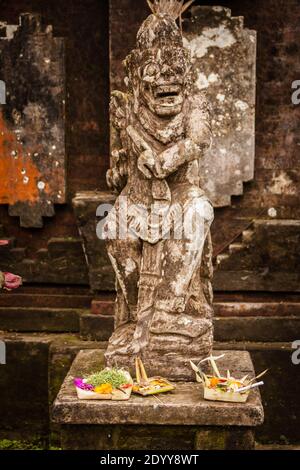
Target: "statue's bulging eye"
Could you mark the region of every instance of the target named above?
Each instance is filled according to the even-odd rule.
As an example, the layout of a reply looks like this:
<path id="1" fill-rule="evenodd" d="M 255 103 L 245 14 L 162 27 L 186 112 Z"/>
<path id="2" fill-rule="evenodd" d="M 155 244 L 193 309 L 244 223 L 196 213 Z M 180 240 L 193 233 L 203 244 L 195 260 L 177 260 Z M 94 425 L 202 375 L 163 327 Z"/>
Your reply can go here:
<path id="1" fill-rule="evenodd" d="M 143 76 L 149 76 L 151 77 L 157 75 L 159 72 L 159 68 L 157 64 L 151 63 L 146 65 L 143 71 Z"/>

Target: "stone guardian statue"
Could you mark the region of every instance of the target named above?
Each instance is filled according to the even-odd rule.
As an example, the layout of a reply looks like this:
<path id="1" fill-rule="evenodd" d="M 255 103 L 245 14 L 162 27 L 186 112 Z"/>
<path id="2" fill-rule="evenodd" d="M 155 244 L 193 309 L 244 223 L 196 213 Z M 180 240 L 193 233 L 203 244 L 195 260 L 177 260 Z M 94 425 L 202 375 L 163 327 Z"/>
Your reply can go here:
<path id="1" fill-rule="evenodd" d="M 199 186 L 199 161 L 211 144 L 210 113 L 203 95 L 191 94 L 192 65 L 189 51 L 184 48 L 181 27 L 176 24 L 189 3 L 173 0 L 148 0 L 152 13 L 144 22 L 137 33 L 136 48 L 125 58 L 127 92 L 113 91 L 111 99 L 111 118 L 112 138 L 111 167 L 107 174 L 108 185 L 118 193 L 118 197 L 106 220 L 104 231 L 109 256 L 116 274 L 117 294 L 115 309 L 115 330 L 110 339 L 106 355 L 107 364 L 133 367 L 135 356 L 141 356 L 147 370 L 176 379 L 186 379 L 191 377 L 189 360 L 197 362 L 211 353 L 213 340 L 212 311 L 212 252 L 210 234 L 210 226 L 213 220 L 213 207 Z"/>

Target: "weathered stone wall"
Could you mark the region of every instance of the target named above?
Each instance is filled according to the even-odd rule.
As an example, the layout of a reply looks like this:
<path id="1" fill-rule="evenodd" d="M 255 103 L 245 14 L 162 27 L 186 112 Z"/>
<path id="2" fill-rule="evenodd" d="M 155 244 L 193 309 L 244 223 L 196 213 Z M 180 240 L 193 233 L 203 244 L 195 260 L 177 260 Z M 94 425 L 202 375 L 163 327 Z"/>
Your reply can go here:
<path id="1" fill-rule="evenodd" d="M 66 144 L 67 166 L 66 170 L 67 192 L 67 204 L 55 207 L 56 216 L 52 219 L 44 219 L 44 227 L 38 230 L 22 229 L 17 218 L 8 217 L 7 206 L 0 205 L 0 220 L 6 236 L 14 237 L 16 241 L 15 247 L 25 249 L 25 254 L 18 253 L 19 259 L 12 253 L 10 259 L 5 260 L 3 268 L 9 268 L 12 264 L 16 272 L 23 271 L 25 278 L 32 282 L 52 282 L 72 284 L 76 277 L 80 284 L 89 282 L 81 246 L 77 255 L 77 267 L 71 265 L 72 254 L 67 248 L 64 252 L 63 277 L 60 269 L 56 270 L 57 276 L 51 280 L 47 274 L 49 267 L 40 263 L 38 251 L 46 249 L 49 241 L 54 238 L 66 239 L 78 237 L 78 232 L 70 201 L 76 191 L 105 187 L 105 172 L 109 162 L 108 151 L 108 48 L 108 1 L 87 0 L 83 2 L 79 0 L 66 0 L 62 9 L 61 1 L 55 0 L 46 3 L 33 0 L 18 0 L 14 1 L 0 0 L 0 21 L 5 21 L 9 24 L 17 24 L 20 13 L 25 12 L 42 13 L 43 24 L 52 24 L 55 35 L 65 38 L 66 76 Z M 34 277 L 29 266 L 24 266 L 18 269 L 18 264 L 26 258 L 31 266 L 38 261 L 39 267 L 33 267 Z M 74 276 L 75 270 L 80 274 Z"/>
<path id="2" fill-rule="evenodd" d="M 0 22 L 0 65 L 1 75 L 6 85 L 6 103 L 0 107 L 0 176 L 2 183 L 0 191 L 0 204 L 9 204 L 9 215 L 20 217 L 20 226 L 39 228 L 43 226 L 43 217 L 54 216 L 54 204 L 64 204 L 65 200 L 65 81 L 64 39 L 53 36 L 52 25 L 42 25 L 40 14 L 24 13 L 20 16 L 17 25 L 9 25 L 4 22 Z"/>
<path id="3" fill-rule="evenodd" d="M 195 76 L 193 88 L 196 92 L 205 93 L 212 109 L 212 132 L 213 136 L 212 147 L 202 158 L 200 164 L 201 186 L 216 208 L 230 205 L 232 195 L 237 196 L 243 194 L 243 183 L 253 180 L 254 174 L 255 140 L 255 101 L 256 69 L 256 31 L 244 27 L 244 18 L 233 16 L 230 9 L 218 6 L 214 7 L 206 6 L 194 6 L 190 11 L 190 16 L 183 21 L 184 44 L 191 52 Z"/>
<path id="4" fill-rule="evenodd" d="M 233 16 L 244 16 L 245 28 L 257 30 L 257 77 L 255 179 L 244 186 L 244 196 L 234 198 L 232 207 L 217 210 L 212 232 L 216 255 L 220 253 L 246 229 L 253 218 L 270 219 L 270 215 L 285 219 L 298 219 L 300 213 L 299 196 L 299 163 L 300 107 L 291 104 L 291 83 L 300 77 L 299 57 L 299 28 L 300 6 L 296 0 L 243 0 L 226 0 L 221 3 L 223 7 L 231 8 Z M 20 12 L 33 11 L 42 13 L 45 23 L 52 24 L 55 34 L 66 38 L 67 106 L 66 138 L 68 163 L 67 170 L 68 202 L 76 191 L 105 189 L 104 175 L 109 162 L 108 151 L 108 97 L 109 93 L 108 42 L 108 0 L 103 1 L 89 0 L 84 3 L 78 0 L 67 0 L 63 10 L 59 1 L 54 0 L 43 6 L 33 0 L 17 0 L 13 2 L 0 0 L 1 12 L 0 19 L 11 24 L 16 23 Z M 31 262 L 39 261 L 37 251 L 46 248 L 50 238 L 78 237 L 76 223 L 70 203 L 62 207 L 56 207 L 56 216 L 46 221 L 44 228 L 37 231 L 19 228 L 19 220 L 8 216 L 6 206 L 0 206 L 0 216 L 6 235 L 16 238 L 16 248 L 26 249 L 26 257 L 21 251 L 13 252 L 14 268 L 18 272 L 18 263 L 23 261 L 24 257 Z M 115 64 L 113 81 L 118 88 L 122 77 L 121 62 L 133 45 L 138 26 L 148 13 L 147 3 L 140 0 L 111 0 L 111 55 Z M 34 276 L 31 276 L 31 267 L 23 271 L 29 281 L 68 283 L 88 283 L 88 276 L 82 251 L 78 253 L 78 271 L 85 275 L 74 275 L 74 264 L 68 263 L 69 253 L 67 248 L 64 253 L 66 264 L 63 274 L 58 270 L 57 279 L 47 276 L 49 264 L 44 265 L 43 275 L 37 275 L 40 271 L 39 267 L 34 268 Z M 215 1 L 206 1 L 206 5 L 216 5 Z M 4 268 L 12 264 L 9 257 Z"/>
<path id="5" fill-rule="evenodd" d="M 299 77 L 299 29 L 300 7 L 298 0 L 246 0 L 242 2 L 232 0 L 220 2 L 223 6 L 231 9 L 232 16 L 243 16 L 245 27 L 257 31 L 257 82 L 255 182 L 248 185 L 244 198 L 233 200 L 237 207 L 257 208 L 258 206 L 268 209 L 274 206 L 277 210 L 277 216 L 284 218 L 295 218 L 299 216 L 299 201 L 297 197 L 297 188 L 299 188 L 299 179 L 297 175 L 300 164 L 298 159 L 300 127 L 300 108 L 291 103 L 291 82 Z M 111 55 L 112 81 L 114 89 L 121 86 L 123 74 L 121 61 L 132 47 L 138 26 L 147 14 L 147 7 L 137 0 L 111 0 Z M 206 1 L 205 5 L 216 5 L 215 1 Z M 202 4 L 197 0 L 195 4 Z M 134 13 L 129 16 L 129 11 Z M 121 36 L 126 39 L 121 41 Z"/>
<path id="6" fill-rule="evenodd" d="M 300 275 L 298 267 L 293 271 L 294 281 L 285 272 L 291 271 L 286 260 L 270 269 L 269 259 L 278 258 L 293 252 L 292 265 L 299 266 L 300 252 L 300 234 L 294 236 L 298 248 L 295 252 L 292 247 L 294 242 L 290 236 L 290 228 L 294 220 L 297 227 L 300 212 L 299 199 L 299 161 L 297 157 L 299 146 L 300 124 L 300 107 L 291 103 L 292 83 L 298 77 L 299 63 L 297 57 L 298 47 L 300 6 L 296 0 L 241 1 L 222 1 L 222 7 L 230 8 L 232 17 L 244 17 L 244 27 L 257 32 L 257 51 L 256 134 L 255 165 L 254 180 L 244 185 L 244 195 L 240 197 L 233 197 L 231 207 L 216 210 L 212 233 L 215 255 L 222 254 L 232 269 L 225 269 L 222 258 L 218 260 L 223 265 L 221 275 L 216 274 L 214 288 L 220 290 L 282 290 L 285 285 L 285 290 L 294 291 L 300 284 Z M 112 1 L 110 22 L 111 32 L 111 62 L 113 87 L 121 85 L 122 75 L 120 57 L 125 56 L 131 47 L 138 25 L 146 13 L 135 0 Z M 272 243 L 255 243 L 256 235 L 251 248 L 248 247 L 251 236 L 251 232 L 255 232 L 254 220 L 260 220 L 265 226 L 265 234 L 269 233 L 269 220 L 274 224 L 273 235 L 276 231 L 277 246 Z M 235 266 L 236 257 L 244 250 L 248 251 L 249 258 L 252 258 L 252 265 L 247 271 Z M 130 22 L 122 22 L 130 10 L 136 11 Z M 121 44 L 117 32 L 121 28 L 127 44 Z M 209 1 L 207 5 L 215 5 L 215 2 Z M 285 219 L 284 223 L 276 223 L 281 219 Z M 260 265 L 256 264 L 256 259 L 260 259 Z M 228 279 L 232 279 L 229 287 Z M 202 4 L 196 0 L 195 4 Z"/>
<path id="7" fill-rule="evenodd" d="M 297 0 L 233 0 L 219 2 L 225 7 L 231 8 L 234 16 L 244 16 L 246 28 L 257 30 L 257 79 L 255 180 L 244 187 L 244 196 L 233 199 L 233 206 L 217 210 L 213 231 L 215 254 L 221 253 L 242 231 L 247 231 L 252 218 L 268 217 L 269 208 L 275 208 L 279 219 L 300 219 L 299 190 L 299 166 L 300 106 L 291 105 L 291 82 L 300 78 L 300 66 L 299 62 L 300 6 Z M 20 13 L 26 11 L 41 12 L 46 23 L 52 23 L 56 34 L 66 38 L 67 78 L 67 177 L 69 202 L 76 191 L 105 189 L 104 176 L 108 163 L 108 96 L 109 92 L 108 49 L 108 4 L 106 0 L 65 0 L 63 9 L 59 0 L 41 2 L 34 0 L 0 0 L 0 19 L 12 24 L 16 22 Z M 12 333 L 1 333 L 9 342 L 10 367 L 1 365 L 0 395 L 8 398 L 1 401 L 1 417 L 0 446 L 7 447 L 16 443 L 6 439 L 47 438 L 49 430 L 48 400 L 55 396 L 76 352 L 91 345 L 70 334 L 47 334 L 47 340 L 41 331 L 66 331 L 66 320 L 72 330 L 80 328 L 78 314 L 81 322 L 81 334 L 86 338 L 92 337 L 98 319 L 78 312 L 67 296 L 62 297 L 59 304 L 43 303 L 38 290 L 33 297 L 32 291 L 18 302 L 10 295 L 1 297 L 1 329 L 13 329 Z M 289 310 L 289 319 L 285 319 L 286 309 L 272 293 L 272 303 L 266 304 L 264 296 L 259 299 L 260 305 L 233 306 L 237 293 L 230 303 L 215 305 L 216 315 L 223 316 L 218 325 L 218 340 L 227 341 L 234 336 L 245 343 L 222 344 L 222 348 L 245 348 L 250 351 L 257 372 L 269 366 L 272 370 L 262 391 L 265 414 L 265 423 L 256 436 L 264 442 L 300 442 L 299 430 L 296 426 L 299 415 L 299 376 L 297 368 L 291 361 L 291 340 L 299 336 L 293 312 Z M 38 249 L 45 264 L 34 270 L 36 283 L 49 282 L 49 271 L 52 283 L 89 283 L 82 250 L 78 249 L 78 231 L 70 202 L 62 207 L 56 207 L 56 215 L 39 230 L 20 229 L 19 220 L 7 216 L 7 207 L 0 205 L 0 217 L 3 230 L 0 234 L 16 238 L 16 250 L 6 256 L 6 266 L 18 273 L 19 261 L 24 266 L 24 250 L 29 260 L 37 260 Z M 115 44 L 114 55 L 120 62 L 132 47 L 137 26 L 146 17 L 148 10 L 145 2 L 138 0 L 117 0 L 116 13 L 114 20 Z M 88 310 L 91 298 L 83 302 L 80 295 L 71 294 L 78 309 Z M 106 323 L 100 327 L 106 339 L 111 332 L 112 321 L 105 307 Z M 34 376 L 42 398 L 33 404 L 31 389 Z M 30 313 L 24 309 L 10 316 L 10 309 L 21 306 L 30 308 Z M 18 376 L 12 396 L 5 389 Z M 52 311 L 52 307 L 64 307 L 73 311 Z M 32 272 L 32 264 L 25 262 L 28 275 Z M 205 1 L 206 5 L 214 5 L 216 1 Z M 267 314 L 271 319 L 256 318 Z M 298 302 L 292 310 L 299 312 Z M 286 385 L 280 389 L 277 384 L 282 382 Z M 51 255 L 47 254 L 49 240 Z M 22 370 L 20 375 L 20 356 L 22 360 Z M 288 246 L 282 255 L 291 250 Z M 68 263 L 73 258 L 77 263 Z"/>

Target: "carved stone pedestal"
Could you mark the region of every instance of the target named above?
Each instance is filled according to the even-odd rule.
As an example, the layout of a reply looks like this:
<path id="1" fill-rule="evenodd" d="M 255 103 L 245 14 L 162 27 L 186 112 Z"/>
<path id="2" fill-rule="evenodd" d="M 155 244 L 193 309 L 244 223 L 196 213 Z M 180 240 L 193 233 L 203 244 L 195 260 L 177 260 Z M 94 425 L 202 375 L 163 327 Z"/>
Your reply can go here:
<path id="1" fill-rule="evenodd" d="M 240 404 L 204 401 L 202 387 L 194 382 L 178 382 L 174 392 L 156 397 L 143 397 L 132 395 L 129 401 L 79 401 L 73 383 L 73 378 L 101 368 L 104 362 L 103 352 L 98 350 L 87 350 L 79 352 L 64 382 L 53 407 L 53 420 L 61 425 L 62 449 L 89 450 L 134 450 L 139 449 L 163 450 L 250 449 L 254 447 L 254 435 L 255 427 L 263 423 L 263 410 L 259 390 L 252 391 L 246 404 Z M 219 361 L 221 371 L 225 372 L 225 368 L 229 368 L 234 376 L 240 377 L 248 373 L 252 375 L 254 371 L 249 353 L 240 351 L 227 351 L 225 357 Z"/>

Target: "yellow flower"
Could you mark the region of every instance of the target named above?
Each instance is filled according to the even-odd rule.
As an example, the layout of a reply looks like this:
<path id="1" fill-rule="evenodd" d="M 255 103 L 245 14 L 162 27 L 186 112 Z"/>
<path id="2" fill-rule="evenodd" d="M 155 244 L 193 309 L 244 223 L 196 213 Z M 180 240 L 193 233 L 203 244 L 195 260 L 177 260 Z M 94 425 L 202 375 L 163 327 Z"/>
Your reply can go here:
<path id="1" fill-rule="evenodd" d="M 111 384 L 107 383 L 104 383 L 99 386 L 95 387 L 94 391 L 97 393 L 102 394 L 109 394 L 111 393 L 113 389 Z"/>

